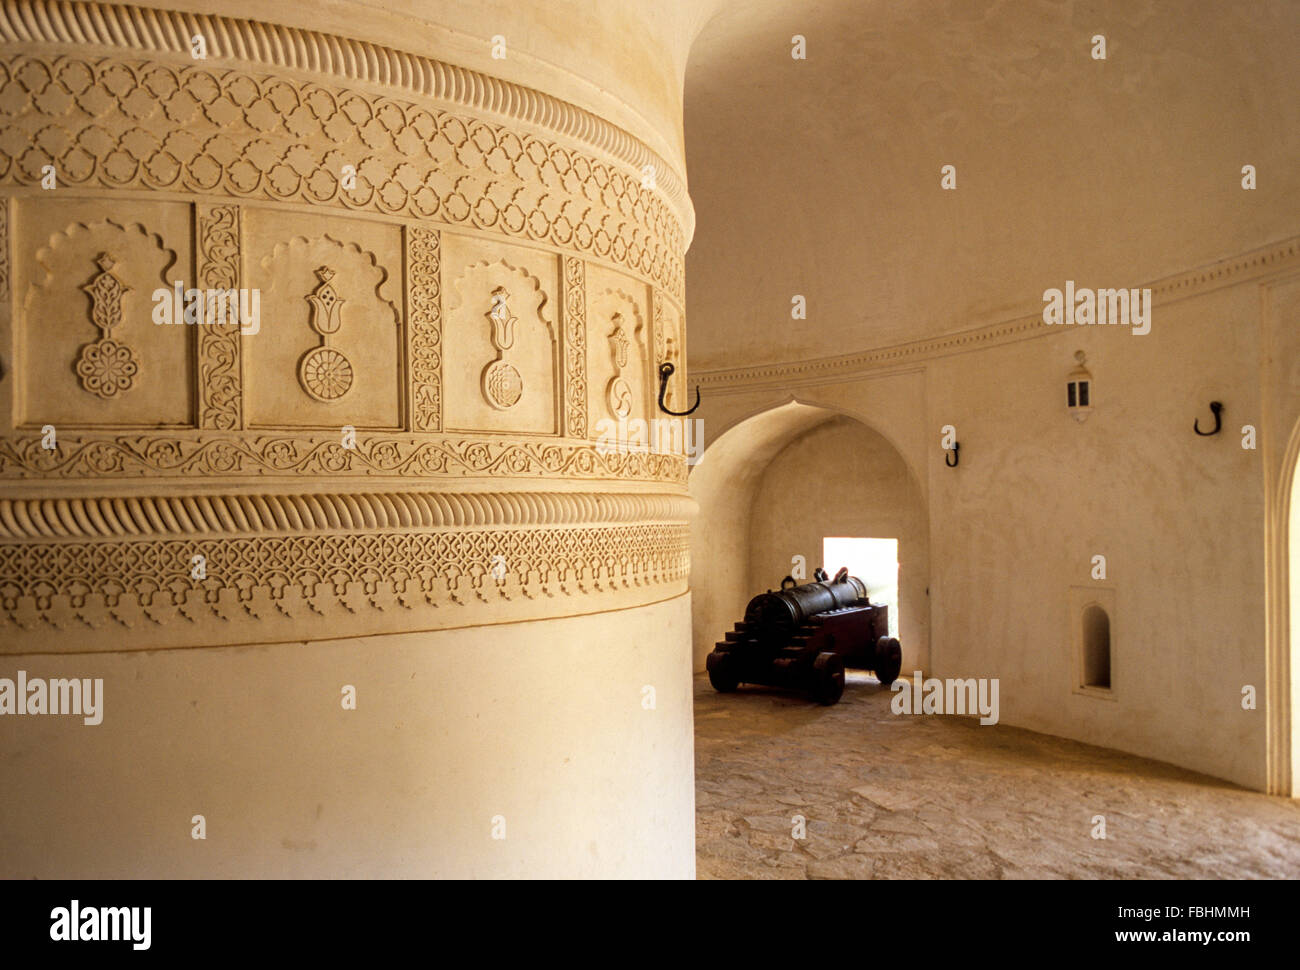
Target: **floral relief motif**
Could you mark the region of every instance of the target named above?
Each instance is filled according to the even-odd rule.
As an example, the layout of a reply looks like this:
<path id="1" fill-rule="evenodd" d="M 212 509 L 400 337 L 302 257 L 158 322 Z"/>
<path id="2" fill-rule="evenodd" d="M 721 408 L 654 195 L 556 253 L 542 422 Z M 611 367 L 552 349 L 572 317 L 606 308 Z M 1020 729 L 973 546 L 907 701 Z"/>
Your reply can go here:
<path id="1" fill-rule="evenodd" d="M 612 416 L 619 419 L 627 419 L 633 410 L 633 393 L 630 385 L 621 373 L 628 363 L 628 348 L 630 343 L 622 324 L 622 314 L 616 313 L 610 318 L 614 327 L 609 336 L 611 356 L 615 373 L 606 386 L 606 403 Z"/>
<path id="2" fill-rule="evenodd" d="M 102 339 L 82 346 L 75 368 L 83 387 L 88 391 L 106 399 L 114 397 L 119 393 L 131 389 L 138 367 L 130 348 L 110 339 Z"/>
<path id="3" fill-rule="evenodd" d="M 409 426 L 416 431 L 441 431 L 442 329 L 440 263 L 440 235 L 437 231 L 420 227 L 407 228 L 407 269 L 409 317 L 408 336 L 412 412 Z"/>
<path id="4" fill-rule="evenodd" d="M 586 326 L 585 265 L 581 259 L 567 256 L 564 260 L 565 369 L 565 429 L 571 438 L 585 438 L 587 434 L 587 393 Z"/>
<path id="5" fill-rule="evenodd" d="M 0 199 L 0 300 L 9 299 L 9 262 L 8 199 Z"/>
<path id="6" fill-rule="evenodd" d="M 505 360 L 505 352 L 513 346 L 516 317 L 512 315 L 507 304 L 511 294 L 503 287 L 498 285 L 491 294 L 492 307 L 485 315 L 489 322 L 491 343 L 498 356 L 482 370 L 481 381 L 483 394 L 490 405 L 499 410 L 506 410 L 518 403 L 522 396 L 524 388 L 522 376 L 516 368 Z"/>
<path id="7" fill-rule="evenodd" d="M 309 324 L 321 338 L 320 345 L 306 352 L 300 360 L 298 371 L 300 383 L 307 394 L 317 401 L 328 403 L 343 397 L 353 385 L 353 369 L 350 361 L 341 351 L 329 346 L 329 338 L 342 327 L 341 310 L 344 303 L 332 286 L 335 270 L 323 265 L 315 271 L 320 282 L 317 288 L 306 297 L 311 307 Z"/>
<path id="8" fill-rule="evenodd" d="M 110 338 L 112 330 L 122 322 L 122 298 L 129 290 L 111 271 L 117 260 L 110 254 L 101 252 L 96 261 L 100 270 L 83 289 L 91 298 L 91 320 L 101 333 L 100 338 L 81 347 L 74 367 L 84 389 L 106 400 L 132 388 L 139 367 L 130 348 Z"/>
<path id="9" fill-rule="evenodd" d="M 42 449 L 39 437 L 0 438 L 0 478 L 9 479 L 191 475 L 230 477 L 287 474 L 414 478 L 436 474 L 455 475 L 632 480 L 684 484 L 687 468 L 681 456 L 651 452 L 601 452 L 593 443 L 567 444 L 532 440 L 480 441 L 420 435 L 358 437 L 355 448 L 343 448 L 337 434 L 241 435 L 198 434 L 158 435 L 61 434 L 57 451 Z"/>
<path id="10" fill-rule="evenodd" d="M 241 427 L 242 411 L 240 320 L 213 321 L 198 329 L 199 421 L 201 427 L 223 430 L 232 430 Z M 199 286 L 210 291 L 232 292 L 240 287 L 240 211 L 237 205 L 201 206 L 196 207 L 198 270 Z"/>

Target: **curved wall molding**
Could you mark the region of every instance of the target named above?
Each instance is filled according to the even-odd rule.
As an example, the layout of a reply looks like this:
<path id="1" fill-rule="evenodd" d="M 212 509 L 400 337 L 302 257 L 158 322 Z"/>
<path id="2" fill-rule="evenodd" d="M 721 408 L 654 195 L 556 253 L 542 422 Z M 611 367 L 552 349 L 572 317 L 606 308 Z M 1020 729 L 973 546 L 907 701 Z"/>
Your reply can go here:
<path id="1" fill-rule="evenodd" d="M 715 393 L 725 393 L 728 389 L 749 390 L 773 385 L 788 386 L 850 379 L 859 371 L 872 370 L 1054 334 L 1074 332 L 1074 327 L 1044 325 L 1040 312 L 967 330 L 867 351 L 808 360 L 743 367 L 693 371 L 697 383 Z M 1300 236 L 1145 285 L 1152 290 L 1152 298 L 1172 302 L 1283 271 L 1300 263 Z"/>
<path id="2" fill-rule="evenodd" d="M 0 540 L 34 538 L 58 539 L 228 534 L 332 530 L 439 529 L 498 525 L 519 526 L 621 523 L 644 521 L 687 521 L 695 502 L 684 496 L 636 493 L 478 492 L 460 493 L 404 491 L 337 494 L 277 494 L 158 496 L 98 498 L 22 499 L 0 498 Z"/>
<path id="3" fill-rule="evenodd" d="M 687 245 L 693 233 L 694 216 L 683 178 L 669 162 L 625 130 L 580 107 L 528 87 L 417 54 L 333 34 L 244 19 L 123 5 L 61 0 L 11 0 L 0 6 L 0 44 L 53 45 L 81 49 L 88 45 L 190 59 L 190 37 L 200 33 L 207 39 L 209 60 L 230 59 L 268 67 L 311 72 L 348 81 L 383 86 L 528 124 L 587 145 L 641 172 L 647 164 L 654 167 L 656 188 L 676 211 Z"/>
<path id="4" fill-rule="evenodd" d="M 169 434 L 59 433 L 56 450 L 43 449 L 40 428 L 32 428 L 26 437 L 0 439 L 0 481 L 63 478 L 120 478 L 172 476 L 229 478 L 283 476 L 427 478 L 433 476 L 486 476 L 506 478 L 602 479 L 661 482 L 684 487 L 687 465 L 681 455 L 650 452 L 605 452 L 596 444 L 544 442 L 486 436 L 455 439 L 415 435 L 358 435 L 354 448 L 343 447 L 338 432 L 246 435 L 194 432 Z"/>
<path id="5" fill-rule="evenodd" d="M 689 566 L 689 530 L 685 521 L 631 524 L 411 531 L 346 531 L 249 537 L 214 536 L 137 540 L 0 542 L 0 653 L 65 653 L 138 650 L 318 639 L 510 622 L 630 608 L 685 593 Z"/>
<path id="6" fill-rule="evenodd" d="M 681 224 L 659 195 L 642 185 L 641 172 L 625 171 L 589 154 L 479 118 L 354 89 L 238 70 L 114 57 L 93 58 L 78 54 L 47 57 L 19 54 L 0 63 L 0 117 L 7 135 L 0 143 L 0 184 L 38 186 L 50 164 L 64 187 L 152 190 L 313 205 L 471 227 L 611 261 L 682 295 L 685 240 Z"/>
<path id="7" fill-rule="evenodd" d="M 603 335 L 586 289 L 616 286 L 638 304 L 680 307 L 691 211 L 681 178 L 639 139 L 587 111 L 531 89 L 415 54 L 309 30 L 115 4 L 18 0 L 0 5 L 0 539 L 0 653 L 159 649 L 369 635 L 568 616 L 643 606 L 684 593 L 689 563 L 687 467 L 683 454 L 607 450 L 591 437 L 588 364 Z M 513 285 L 516 270 L 545 310 L 554 375 L 530 382 L 518 406 L 484 415 L 463 379 L 488 367 L 483 334 L 494 288 Z M 139 368 L 127 390 L 107 400 L 86 391 L 68 367 L 103 315 L 86 294 L 103 254 L 114 254 L 114 312 Z M 335 364 L 333 394 L 314 393 L 301 368 L 325 348 Z M 650 381 L 649 333 L 626 367 Z M 134 242 L 139 234 L 169 254 L 165 266 Z M 476 288 L 457 303 L 457 282 L 473 267 Z M 190 58 L 191 35 L 205 35 L 209 57 Z M 654 184 L 642 184 L 642 165 L 655 166 Z"/>

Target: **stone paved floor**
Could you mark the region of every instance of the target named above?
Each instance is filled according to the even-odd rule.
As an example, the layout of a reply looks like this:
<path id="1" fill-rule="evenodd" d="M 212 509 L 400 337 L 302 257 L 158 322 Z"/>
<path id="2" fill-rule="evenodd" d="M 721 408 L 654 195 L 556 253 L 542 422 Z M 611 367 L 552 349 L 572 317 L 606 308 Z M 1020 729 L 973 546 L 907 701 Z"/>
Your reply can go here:
<path id="1" fill-rule="evenodd" d="M 842 702 L 826 709 L 796 695 L 749 686 L 730 696 L 715 693 L 701 674 L 695 682 L 697 869 L 700 878 L 1300 878 L 1300 801 L 1262 795 L 1157 762 L 1002 725 L 980 727 L 973 718 L 894 716 L 889 709 L 890 694 L 866 673 L 851 672 Z M 1098 813 L 1106 817 L 1107 840 L 1093 840 L 1091 818 Z M 792 816 L 806 817 L 807 838 L 792 840 Z"/>

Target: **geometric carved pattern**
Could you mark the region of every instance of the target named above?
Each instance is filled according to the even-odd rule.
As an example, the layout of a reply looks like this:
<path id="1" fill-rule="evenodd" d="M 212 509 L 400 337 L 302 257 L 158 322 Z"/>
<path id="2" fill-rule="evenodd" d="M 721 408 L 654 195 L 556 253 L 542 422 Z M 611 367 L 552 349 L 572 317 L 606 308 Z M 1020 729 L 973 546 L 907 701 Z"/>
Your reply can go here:
<path id="1" fill-rule="evenodd" d="M 242 378 L 240 366 L 240 329 L 245 322 L 229 316 L 225 319 L 209 320 L 198 329 L 199 427 L 224 431 L 242 428 Z M 197 235 L 197 286 L 202 291 L 234 291 L 240 287 L 240 211 L 237 205 L 196 205 L 195 220 Z"/>
<path id="2" fill-rule="evenodd" d="M 131 388 L 139 368 L 129 347 L 110 339 L 112 328 L 122 323 L 122 297 L 131 290 L 110 272 L 117 260 L 111 254 L 101 253 L 95 260 L 101 271 L 82 289 L 91 297 L 91 320 L 102 334 L 97 341 L 82 346 L 74 367 L 84 389 L 105 399 L 109 399 Z"/>
<path id="3" fill-rule="evenodd" d="M 209 620 L 201 629 L 219 640 L 226 634 L 212 631 L 211 621 L 293 619 L 295 632 L 306 619 L 344 625 L 359 613 L 361 621 L 423 607 L 466 606 L 478 601 L 505 604 L 493 608 L 497 616 L 514 599 L 527 610 L 537 598 L 551 611 L 569 608 L 551 600 L 684 583 L 689 571 L 689 526 L 680 522 L 617 525 L 417 532 L 357 532 L 246 537 L 228 536 L 140 541 L 0 543 L 0 629 L 57 630 L 61 649 L 92 649 L 66 637 L 68 629 L 117 629 L 132 638 L 164 624 Z M 473 621 L 458 612 L 414 621 L 427 628 Z M 193 557 L 205 557 L 205 579 L 192 579 Z M 230 631 L 234 639 L 262 634 L 261 623 L 252 631 Z M 495 556 L 505 562 L 505 574 L 489 574 Z"/>
<path id="4" fill-rule="evenodd" d="M 440 237 L 438 231 L 420 227 L 407 227 L 406 232 L 406 273 L 409 314 L 408 346 L 412 410 L 410 428 L 417 431 L 440 431 L 442 426 L 441 405 L 442 360 L 441 355 L 441 325 Z"/>
<path id="5" fill-rule="evenodd" d="M 565 392 L 566 434 L 572 438 L 586 438 L 588 433 L 587 410 L 588 389 L 587 384 L 585 282 L 585 264 L 579 257 L 564 257 L 565 360 L 566 364 Z"/>
<path id="6" fill-rule="evenodd" d="M 192 35 L 202 33 L 214 55 L 293 72 L 308 72 L 370 87 L 383 86 L 403 89 L 418 97 L 454 102 L 468 110 L 497 112 L 530 128 L 539 127 L 582 142 L 617 159 L 639 173 L 650 163 L 656 173 L 656 188 L 675 203 L 691 227 L 694 222 L 682 180 L 670 165 L 627 131 L 590 112 L 542 92 L 421 55 L 344 36 L 260 21 L 95 2 L 61 3 L 44 0 L 6 0 L 4 18 L 0 18 L 0 42 L 75 44 L 105 48 L 128 48 L 135 54 L 190 55 Z"/>
<path id="7" fill-rule="evenodd" d="M 275 475 L 419 477 L 433 475 L 457 475 L 594 479 L 608 478 L 680 484 L 686 482 L 686 466 L 682 456 L 634 451 L 602 453 L 596 445 L 490 438 L 431 438 L 426 436 L 389 434 L 358 438 L 354 448 L 343 448 L 338 434 L 113 434 L 59 433 L 57 450 L 44 450 L 39 434 L 0 439 L 0 479 L 175 476 L 229 477 Z"/>
<path id="8" fill-rule="evenodd" d="M 683 290 L 683 232 L 659 194 L 642 188 L 637 174 L 533 134 L 433 106 L 289 77 L 113 58 L 16 56 L 0 64 L 0 182 L 23 185 L 38 184 L 44 164 L 54 164 L 61 185 L 211 194 L 362 210 L 471 227 L 588 254 L 624 265 L 679 296 Z M 342 166 L 361 158 L 353 187 L 343 188 Z"/>

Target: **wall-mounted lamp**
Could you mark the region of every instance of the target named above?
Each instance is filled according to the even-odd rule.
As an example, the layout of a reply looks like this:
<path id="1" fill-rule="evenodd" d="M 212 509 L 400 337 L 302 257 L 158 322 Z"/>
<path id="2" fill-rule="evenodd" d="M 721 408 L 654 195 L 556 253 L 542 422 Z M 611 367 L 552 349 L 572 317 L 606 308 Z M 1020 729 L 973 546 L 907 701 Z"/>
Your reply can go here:
<path id="1" fill-rule="evenodd" d="M 1084 352 L 1080 350 L 1075 353 L 1077 365 L 1067 376 L 1067 405 L 1070 413 L 1078 423 L 1085 421 L 1092 410 L 1092 375 L 1084 365 L 1086 360 Z"/>

